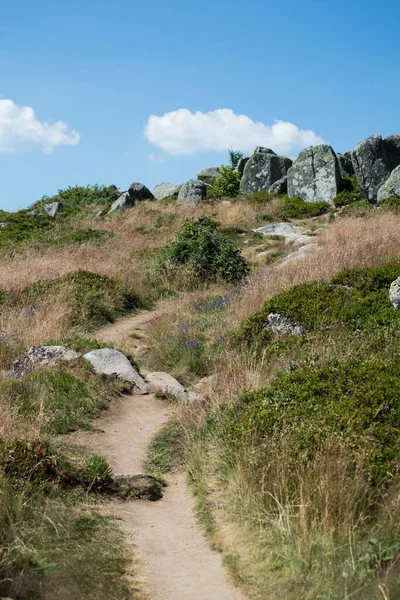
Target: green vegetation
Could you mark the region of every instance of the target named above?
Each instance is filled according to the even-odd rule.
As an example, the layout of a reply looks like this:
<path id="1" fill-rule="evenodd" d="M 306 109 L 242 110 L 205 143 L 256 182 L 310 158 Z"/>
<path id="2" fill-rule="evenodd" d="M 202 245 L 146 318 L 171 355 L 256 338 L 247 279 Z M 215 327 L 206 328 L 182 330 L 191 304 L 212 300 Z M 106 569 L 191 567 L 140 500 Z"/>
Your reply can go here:
<path id="1" fill-rule="evenodd" d="M 244 157 L 244 154 L 240 151 L 236 151 L 231 148 L 231 149 L 228 150 L 229 156 L 230 165 L 234 170 L 238 165 L 239 161 Z"/>
<path id="2" fill-rule="evenodd" d="M 360 202 L 365 200 L 365 196 L 362 191 L 356 177 L 352 176 L 353 177 L 343 177 L 343 190 L 338 194 L 334 200 L 334 205 L 338 208 Z"/>
<path id="3" fill-rule="evenodd" d="M 221 175 L 216 180 L 212 188 L 208 193 L 208 197 L 212 199 L 219 199 L 223 197 L 235 197 L 239 194 L 240 186 L 241 174 L 235 170 L 230 166 L 222 166 L 219 168 Z"/>
<path id="4" fill-rule="evenodd" d="M 161 268 L 166 268 L 169 264 L 189 266 L 196 278 L 204 282 L 221 279 L 231 283 L 241 280 L 248 275 L 250 270 L 247 262 L 241 255 L 230 238 L 218 232 L 219 223 L 209 217 L 200 217 L 199 219 L 186 221 L 177 237 L 176 241 L 170 243 L 163 251 L 161 257 Z"/>
<path id="5" fill-rule="evenodd" d="M 166 474 L 171 471 L 174 466 L 183 459 L 182 436 L 181 424 L 177 420 L 171 419 L 158 431 L 151 444 L 145 466 L 147 472 L 160 479 Z"/>
<path id="6" fill-rule="evenodd" d="M 330 206 L 328 203 L 323 201 L 319 202 L 306 202 L 299 197 L 291 198 L 287 196 L 279 196 L 279 215 L 282 220 L 291 219 L 302 219 L 316 217 L 326 213 L 330 210 Z"/>
<path id="7" fill-rule="evenodd" d="M 65 215 L 75 214 L 85 208 L 93 206 L 100 207 L 107 207 L 113 203 L 119 196 L 119 192 L 113 187 L 94 185 L 89 186 L 69 186 L 67 189 L 59 190 L 57 194 L 51 197 L 45 196 L 40 200 L 36 202 L 31 206 L 31 210 L 42 210 L 44 205 L 49 203 L 58 202 L 62 204 L 62 214 Z"/>

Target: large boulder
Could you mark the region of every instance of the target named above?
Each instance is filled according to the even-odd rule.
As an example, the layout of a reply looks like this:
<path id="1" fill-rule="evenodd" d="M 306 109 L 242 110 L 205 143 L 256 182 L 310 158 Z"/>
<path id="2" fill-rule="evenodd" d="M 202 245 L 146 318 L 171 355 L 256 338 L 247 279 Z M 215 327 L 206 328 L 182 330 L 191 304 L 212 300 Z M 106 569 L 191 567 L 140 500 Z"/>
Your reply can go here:
<path id="1" fill-rule="evenodd" d="M 129 187 L 128 192 L 131 198 L 134 203 L 137 201 L 151 200 L 155 199 L 153 195 L 149 189 L 144 185 L 138 182 L 133 182 Z"/>
<path id="2" fill-rule="evenodd" d="M 148 385 L 123 353 L 110 348 L 101 348 L 103 349 L 93 350 L 82 357 L 91 364 L 97 373 L 111 376 L 113 375 L 124 381 L 131 383 L 133 387 L 133 391 L 138 394 L 146 394 L 151 391 Z"/>
<path id="3" fill-rule="evenodd" d="M 391 172 L 391 173 L 388 179 L 378 191 L 377 198 L 378 203 L 382 202 L 382 201 L 392 197 L 400 197 L 400 165 Z"/>
<path id="4" fill-rule="evenodd" d="M 339 166 L 339 170 L 342 178 L 354 176 L 355 173 L 351 158 L 347 154 L 344 155 L 337 153 L 336 154 Z"/>
<path id="5" fill-rule="evenodd" d="M 287 194 L 287 176 L 286 176 L 282 178 L 273 183 L 270 187 L 268 191 L 270 195 L 283 194 Z"/>
<path id="6" fill-rule="evenodd" d="M 325 201 L 332 204 L 342 186 L 342 178 L 340 174 L 339 166 L 337 157 L 331 146 L 325 144 L 306 148 L 301 152 L 293 165 L 288 172 L 288 197 L 299 197 L 308 202 L 314 202 Z"/>
<path id="7" fill-rule="evenodd" d="M 48 204 L 44 205 L 44 209 L 47 214 L 50 218 L 54 218 L 58 212 L 60 212 L 62 208 L 62 204 L 59 202 L 53 202 Z"/>
<path id="8" fill-rule="evenodd" d="M 207 191 L 207 187 L 211 187 L 202 181 L 198 180 L 192 180 L 184 184 L 183 184 L 179 192 L 177 203 L 187 205 L 195 205 L 202 202 L 206 199 Z"/>
<path id="9" fill-rule="evenodd" d="M 371 203 L 376 203 L 379 190 L 389 177 L 391 172 L 396 166 L 400 164 L 400 155 L 396 165 L 396 136 L 391 136 L 385 140 L 378 133 L 365 139 L 358 144 L 352 153 L 352 160 L 356 176 L 361 188 Z"/>
<path id="10" fill-rule="evenodd" d="M 394 170 L 396 167 L 400 165 L 400 135 L 395 134 L 384 138 L 384 143 L 386 151 L 388 164 L 390 171 Z"/>
<path id="11" fill-rule="evenodd" d="M 254 193 L 265 190 L 269 190 L 272 184 L 286 176 L 288 171 L 292 164 L 292 160 L 286 157 L 276 155 L 269 152 L 263 152 L 259 151 L 252 154 L 245 166 L 239 189 L 244 193 Z"/>
<path id="12" fill-rule="evenodd" d="M 221 175 L 220 171 L 218 167 L 209 167 L 211 168 L 206 168 L 201 170 L 197 172 L 197 179 L 206 183 L 211 184 L 215 183 L 216 179 L 221 176 Z"/>
<path id="13" fill-rule="evenodd" d="M 128 209 L 133 207 L 135 203 L 132 199 L 129 193 L 130 192 L 123 192 L 118 198 L 111 206 L 109 213 L 120 212 L 122 212 Z"/>
<path id="14" fill-rule="evenodd" d="M 399 309 L 400 307 L 400 277 L 391 283 L 391 284 L 389 292 L 389 296 L 391 303 L 392 304 L 394 308 Z"/>
<path id="15" fill-rule="evenodd" d="M 235 170 L 236 171 L 240 173 L 242 175 L 244 171 L 245 166 L 247 163 L 250 157 L 243 157 L 241 158 L 240 158 L 236 167 Z"/>
<path id="16" fill-rule="evenodd" d="M 252 156 L 255 154 L 262 153 L 276 155 L 276 154 L 273 150 L 269 148 L 257 146 L 252 152 L 251 155 Z"/>
<path id="17" fill-rule="evenodd" d="M 183 184 L 175 184 L 164 182 L 157 185 L 154 189 L 152 193 L 156 200 L 162 200 L 166 198 L 178 196 L 180 190 Z"/>
<path id="18" fill-rule="evenodd" d="M 81 355 L 78 353 L 63 346 L 39 346 L 30 348 L 14 362 L 13 369 L 14 375 L 18 378 L 22 378 L 31 372 L 36 368 L 42 366 L 53 366 L 60 361 L 68 361 L 76 359 Z"/>

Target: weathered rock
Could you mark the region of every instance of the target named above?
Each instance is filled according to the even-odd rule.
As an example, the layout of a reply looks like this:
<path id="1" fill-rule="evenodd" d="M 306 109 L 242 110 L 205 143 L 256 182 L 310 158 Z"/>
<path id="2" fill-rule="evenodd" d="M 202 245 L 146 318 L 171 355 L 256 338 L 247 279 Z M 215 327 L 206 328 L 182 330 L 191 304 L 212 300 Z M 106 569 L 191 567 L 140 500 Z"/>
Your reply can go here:
<path id="1" fill-rule="evenodd" d="M 221 176 L 221 174 L 218 167 L 209 167 L 211 168 L 207 168 L 200 170 L 197 174 L 197 179 L 204 182 L 205 183 L 211 184 L 211 185 L 215 183 L 216 179 Z"/>
<path id="2" fill-rule="evenodd" d="M 295 336 L 303 334 L 303 329 L 301 326 L 290 319 L 279 313 L 275 313 L 271 312 L 267 317 L 267 326 L 273 331 L 277 334 L 283 336 Z"/>
<path id="3" fill-rule="evenodd" d="M 31 372 L 36 368 L 42 366 L 53 366 L 60 361 L 70 361 L 78 358 L 81 354 L 62 346 L 39 346 L 29 348 L 25 353 L 14 362 L 13 369 L 14 375 L 18 378 L 22 378 Z"/>
<path id="4" fill-rule="evenodd" d="M 400 277 L 391 283 L 391 284 L 389 292 L 389 296 L 391 303 L 392 304 L 394 308 L 399 309 L 400 307 Z"/>
<path id="5" fill-rule="evenodd" d="M 288 197 L 299 197 L 308 202 L 314 202 L 325 201 L 332 204 L 334 199 L 340 190 L 342 185 L 342 179 L 339 168 L 338 160 L 331 146 L 325 144 L 307 148 L 302 151 L 288 172 Z"/>
<path id="6" fill-rule="evenodd" d="M 283 262 L 290 262 L 294 260 L 302 259 L 309 254 L 320 250 L 322 248 L 318 244 L 314 243 L 310 243 L 303 246 L 299 248 L 295 251 L 286 256 Z"/>
<path id="7" fill-rule="evenodd" d="M 361 188 L 370 202 L 374 204 L 377 200 L 378 191 L 389 177 L 392 170 L 390 166 L 386 146 L 381 135 L 377 134 L 367 138 L 358 144 L 352 153 L 352 160 L 356 176 Z"/>
<path id="8" fill-rule="evenodd" d="M 378 191 L 377 199 L 378 203 L 382 202 L 382 201 L 392 197 L 400 197 L 400 166 L 397 166 L 391 173 L 387 180 Z"/>
<path id="9" fill-rule="evenodd" d="M 116 185 L 112 184 L 108 184 L 106 187 L 106 189 L 115 190 L 113 191 L 118 191 L 118 187 Z"/>
<path id="10" fill-rule="evenodd" d="M 395 134 L 395 135 L 388 136 L 383 139 L 387 156 L 387 160 L 388 166 L 390 171 L 393 171 L 396 167 L 400 165 L 400 135 Z"/>
<path id="11" fill-rule="evenodd" d="M 157 185 L 154 189 L 152 193 L 156 200 L 162 200 L 169 197 L 177 197 L 182 186 L 182 184 L 175 184 L 164 182 Z"/>
<path id="12" fill-rule="evenodd" d="M 105 211 L 100 210 L 100 211 L 97 212 L 95 216 L 97 218 L 101 218 L 105 216 L 106 215 Z"/>
<path id="13" fill-rule="evenodd" d="M 246 163 L 240 185 L 240 190 L 244 193 L 254 193 L 265 190 L 269 190 L 273 183 L 285 177 L 292 164 L 292 160 L 288 158 L 265 152 L 255 152 Z"/>
<path id="14" fill-rule="evenodd" d="M 116 212 L 122 212 L 128 209 L 133 207 L 135 203 L 128 192 L 123 192 L 119 197 L 111 206 L 110 211 L 109 209 L 109 214 Z"/>
<path id="15" fill-rule="evenodd" d="M 192 180 L 182 185 L 178 197 L 177 203 L 180 204 L 191 205 L 195 205 L 202 202 L 206 199 L 207 191 L 207 187 L 212 187 L 207 185 L 207 184 L 199 180 Z"/>
<path id="16" fill-rule="evenodd" d="M 339 167 L 340 174 L 342 178 L 354 176 L 355 173 L 351 158 L 349 156 L 336 153 L 337 158 Z"/>
<path id="17" fill-rule="evenodd" d="M 97 373 L 111 376 L 113 375 L 124 381 L 131 383 L 133 387 L 133 391 L 138 394 L 146 394 L 150 392 L 150 388 L 124 354 L 116 350 L 109 348 L 104 348 L 90 351 L 82 357 L 91 364 Z"/>
<path id="18" fill-rule="evenodd" d="M 160 392 L 163 394 L 170 395 L 180 400 L 187 401 L 187 393 L 184 387 L 173 377 L 169 374 L 164 372 L 153 372 L 146 374 L 146 380 L 149 384 L 152 391 L 156 392 Z"/>
<path id="19" fill-rule="evenodd" d="M 44 205 L 44 209 L 47 214 L 50 218 L 54 218 L 58 212 L 62 209 L 62 204 L 59 202 L 54 202 Z"/>
<path id="20" fill-rule="evenodd" d="M 282 178 L 273 183 L 270 187 L 268 191 L 271 194 L 287 194 L 287 176 L 286 176 Z"/>
<path id="21" fill-rule="evenodd" d="M 245 166 L 247 163 L 250 157 L 243 157 L 241 158 L 240 158 L 236 167 L 235 170 L 241 174 L 243 174 Z"/>
<path id="22" fill-rule="evenodd" d="M 276 154 L 272 149 L 258 146 L 252 151 L 251 156 L 256 155 L 254 154 L 262 153 L 276 155 Z"/>
<path id="23" fill-rule="evenodd" d="M 269 225 L 260 227 L 252 231 L 256 232 L 268 237 L 282 236 L 285 240 L 285 243 L 297 242 L 305 243 L 314 238 L 308 235 L 311 231 L 303 227 L 292 225 L 288 223 L 274 223 Z"/>
<path id="24" fill-rule="evenodd" d="M 148 188 L 144 185 L 138 182 L 133 182 L 129 187 L 128 192 L 132 201 L 135 203 L 136 201 L 153 200 L 155 199 L 153 195 Z"/>
<path id="25" fill-rule="evenodd" d="M 191 403 L 192 404 L 207 404 L 207 400 L 205 397 L 198 393 L 193 391 L 188 391 L 187 394 L 187 402 Z"/>
<path id="26" fill-rule="evenodd" d="M 121 499 L 145 499 L 155 501 L 162 498 L 162 484 L 158 479 L 150 475 L 144 474 L 139 474 L 130 476 L 124 475 L 114 477 L 112 487 L 114 493 L 118 495 Z"/>

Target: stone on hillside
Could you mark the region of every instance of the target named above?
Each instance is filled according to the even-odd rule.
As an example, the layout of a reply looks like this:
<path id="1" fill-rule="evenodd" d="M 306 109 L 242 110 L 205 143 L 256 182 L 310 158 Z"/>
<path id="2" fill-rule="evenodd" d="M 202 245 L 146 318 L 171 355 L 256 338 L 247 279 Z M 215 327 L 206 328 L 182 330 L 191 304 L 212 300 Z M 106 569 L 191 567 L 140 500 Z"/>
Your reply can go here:
<path id="1" fill-rule="evenodd" d="M 303 227 L 294 225 L 287 223 L 274 223 L 269 225 L 263 226 L 253 230 L 254 232 L 259 233 L 265 236 L 270 237 L 280 236 L 284 238 L 286 243 L 296 242 L 299 243 L 305 243 L 314 238 L 308 235 L 312 232 Z"/>
<path id="2" fill-rule="evenodd" d="M 378 203 L 383 201 L 392 197 L 400 197 L 400 165 L 394 169 L 387 180 L 378 191 L 377 199 Z"/>
<path id="3" fill-rule="evenodd" d="M 59 361 L 68 361 L 76 359 L 81 355 L 78 353 L 62 346 L 39 346 L 29 348 L 25 353 L 14 362 L 13 367 L 14 374 L 18 378 L 22 378 L 31 372 L 36 368 L 42 366 L 54 366 Z"/>
<path id="4" fill-rule="evenodd" d="M 212 187 L 199 180 L 192 180 L 182 185 L 178 197 L 177 203 L 187 205 L 195 205 L 202 202 L 206 199 L 207 187 Z"/>
<path id="5" fill-rule="evenodd" d="M 166 198 L 175 196 L 177 197 L 182 186 L 182 184 L 176 184 L 164 182 L 157 185 L 154 189 L 152 193 L 155 198 L 160 201 Z"/>
<path id="6" fill-rule="evenodd" d="M 95 217 L 99 219 L 100 218 L 104 217 L 106 215 L 105 211 L 101 210 L 96 213 Z"/>
<path id="7" fill-rule="evenodd" d="M 137 201 L 154 200 L 154 196 L 146 186 L 138 182 L 133 182 L 129 187 L 128 192 L 132 201 L 135 203 Z"/>
<path id="8" fill-rule="evenodd" d="M 295 162 L 288 172 L 288 197 L 299 197 L 308 202 L 316 202 L 325 201 L 332 204 L 334 199 L 340 190 L 342 185 L 342 179 L 339 168 L 338 160 L 331 146 L 326 144 L 305 148 L 299 155 Z"/>
<path id="9" fill-rule="evenodd" d="M 119 197 L 111 206 L 109 213 L 120 212 L 122 212 L 128 209 L 133 207 L 135 203 L 132 199 L 129 193 L 130 192 L 123 192 Z"/>
<path id="10" fill-rule="evenodd" d="M 318 244 L 314 243 L 310 243 L 303 246 L 299 248 L 295 251 L 286 256 L 283 262 L 292 262 L 290 261 L 301 259 L 310 254 L 320 250 L 322 248 Z"/>
<path id="11" fill-rule="evenodd" d="M 44 209 L 47 214 L 50 218 L 54 218 L 58 212 L 62 209 L 62 204 L 58 202 L 54 202 L 44 205 Z"/>
<path id="12" fill-rule="evenodd" d="M 152 391 L 156 392 L 160 392 L 163 394 L 170 395 L 180 400 L 187 401 L 187 393 L 184 387 L 173 377 L 169 374 L 164 372 L 153 372 L 146 374 L 146 380 L 149 384 Z"/>
<path id="13" fill-rule="evenodd" d="M 97 373 L 111 376 L 114 375 L 120 379 L 133 384 L 133 391 L 138 394 L 146 394 L 150 392 L 150 388 L 143 379 L 124 354 L 116 350 L 109 348 L 104 348 L 90 351 L 82 357 L 91 364 Z"/>
<path id="14" fill-rule="evenodd" d="M 271 312 L 267 317 L 267 327 L 271 329 L 277 334 L 283 336 L 297 336 L 303 334 L 303 329 L 301 326 L 285 316 L 279 313 Z"/>
<path id="15" fill-rule="evenodd" d="M 377 200 L 378 191 L 389 177 L 392 170 L 391 163 L 394 157 L 389 162 L 386 145 L 381 135 L 377 134 L 365 139 L 358 144 L 352 153 L 352 160 L 356 176 L 361 188 L 370 202 L 374 204 Z M 388 148 L 392 147 L 388 142 Z"/>
<path id="16" fill-rule="evenodd" d="M 268 190 L 269 194 L 275 195 L 278 194 L 287 194 L 287 176 L 286 176 L 282 178 L 273 183 Z"/>
<path id="17" fill-rule="evenodd" d="M 336 154 L 339 166 L 340 173 L 342 178 L 354 176 L 355 173 L 351 158 L 348 156 L 337 153 Z"/>
<path id="18" fill-rule="evenodd" d="M 213 185 L 217 179 L 221 176 L 221 174 L 218 167 L 209 167 L 211 168 L 207 168 L 200 170 L 197 174 L 197 179 L 204 182 L 205 183 Z"/>
<path id="19" fill-rule="evenodd" d="M 113 191 L 118 191 L 118 187 L 117 186 L 113 184 L 110 184 L 106 186 L 106 189 L 115 190 Z"/>
<path id="20" fill-rule="evenodd" d="M 258 146 L 252 151 L 251 156 L 256 155 L 254 154 L 262 153 L 276 155 L 276 154 L 272 149 Z"/>
<path id="21" fill-rule="evenodd" d="M 272 184 L 286 176 L 288 171 L 292 164 L 292 160 L 286 157 L 264 152 L 258 152 L 252 154 L 245 166 L 239 189 L 244 193 L 255 193 L 265 190 L 269 190 Z"/>
<path id="22" fill-rule="evenodd" d="M 247 163 L 250 157 L 243 157 L 241 158 L 240 158 L 236 167 L 235 170 L 241 174 L 243 174 L 245 166 Z"/>
<path id="23" fill-rule="evenodd" d="M 391 303 L 392 304 L 394 308 L 399 309 L 400 307 L 400 277 L 391 283 L 391 284 L 389 292 L 389 296 Z"/>
<path id="24" fill-rule="evenodd" d="M 396 167 L 400 165 L 400 135 L 395 134 L 395 135 L 388 136 L 383 139 L 386 151 L 388 164 L 390 171 L 394 170 Z"/>
<path id="25" fill-rule="evenodd" d="M 203 405 L 207 404 L 207 400 L 205 397 L 198 393 L 193 391 L 188 391 L 187 394 L 187 402 L 191 403 L 192 404 L 203 404 Z"/>

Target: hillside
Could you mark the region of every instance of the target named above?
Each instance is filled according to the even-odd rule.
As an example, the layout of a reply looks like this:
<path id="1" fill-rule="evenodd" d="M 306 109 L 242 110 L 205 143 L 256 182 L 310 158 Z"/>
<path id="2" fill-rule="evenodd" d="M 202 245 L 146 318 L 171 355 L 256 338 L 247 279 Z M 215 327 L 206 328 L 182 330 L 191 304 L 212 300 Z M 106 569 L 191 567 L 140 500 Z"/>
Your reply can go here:
<path id="1" fill-rule="evenodd" d="M 0 596 L 16 600 L 43 599 L 152 598 L 146 564 L 113 508 L 145 496 L 144 519 L 151 519 L 155 499 L 160 520 L 164 519 L 162 489 L 185 471 L 195 502 L 195 514 L 210 545 L 221 553 L 226 572 L 246 599 L 396 600 L 400 596 L 399 479 L 400 429 L 399 311 L 388 290 L 400 274 L 400 190 L 397 185 L 400 156 L 399 136 L 372 136 L 342 157 L 326 145 L 304 150 L 295 162 L 259 147 L 250 158 L 231 153 L 231 166 L 207 169 L 185 185 L 162 184 L 151 191 L 136 182 L 125 193 L 112 186 L 70 187 L 19 212 L 0 214 L 1 393 L 0 458 Z M 144 467 L 149 476 L 143 489 L 128 478 L 141 466 L 137 456 L 118 473 L 113 462 L 121 447 L 114 437 L 115 423 L 122 427 L 132 391 L 143 413 L 151 406 L 158 410 Z M 99 370 L 93 357 L 105 347 L 124 353 L 129 376 L 115 377 L 112 368 Z M 29 347 L 61 346 L 72 355 L 36 357 L 24 354 Z M 218 570 L 219 597 L 234 597 Z M 373 171 L 374 151 L 385 168 Z M 178 381 L 161 381 L 158 373 L 167 373 Z"/>

